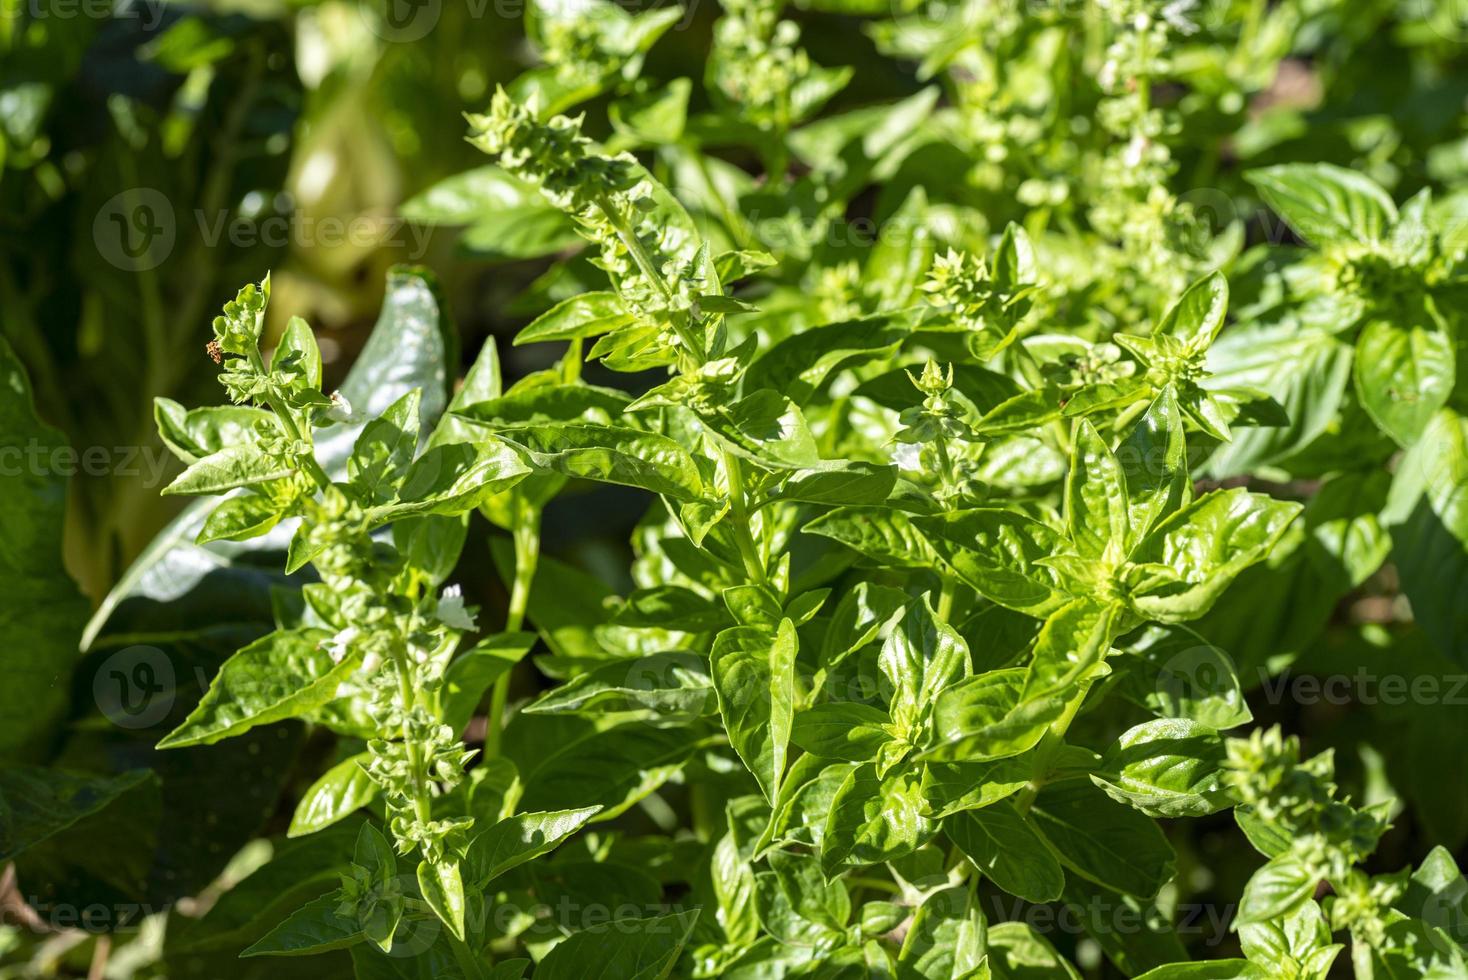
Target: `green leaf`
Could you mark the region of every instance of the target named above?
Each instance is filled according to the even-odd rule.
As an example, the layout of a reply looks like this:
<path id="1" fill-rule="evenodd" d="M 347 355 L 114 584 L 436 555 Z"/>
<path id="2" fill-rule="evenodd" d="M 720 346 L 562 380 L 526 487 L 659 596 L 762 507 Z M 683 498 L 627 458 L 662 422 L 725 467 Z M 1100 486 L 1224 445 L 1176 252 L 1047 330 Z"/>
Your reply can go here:
<path id="1" fill-rule="evenodd" d="M 1391 536 L 1393 558 L 1415 618 L 1439 650 L 1459 664 L 1468 663 L 1468 605 L 1461 600 L 1468 586 L 1468 418 L 1446 408 L 1435 416 L 1427 431 L 1399 462 L 1382 519 Z"/>
<path id="2" fill-rule="evenodd" d="M 1064 603 L 1067 598 L 1056 583 L 1054 572 L 1037 561 L 1063 550 L 1061 534 L 1047 525 L 1015 512 L 998 509 L 977 509 L 913 519 L 941 557 L 965 583 L 990 600 L 1008 608 L 1041 618 Z"/>
<path id="3" fill-rule="evenodd" d="M 1095 675 L 1110 649 L 1110 643 L 1116 631 L 1117 609 L 1113 606 L 1102 606 L 1089 599 L 1077 599 L 1058 609 L 1048 617 L 1037 636 L 1021 697 L 1023 702 L 1034 702 L 1052 695 L 1065 695 L 1068 700 L 1073 690 Z"/>
<path id="4" fill-rule="evenodd" d="M 588 980 L 595 977 L 617 978 L 621 980 L 664 980 L 671 972 L 692 932 L 699 915 L 698 908 L 654 918 L 620 920 L 574 933 L 558 944 L 548 953 L 535 970 L 535 980 Z"/>
<path id="5" fill-rule="evenodd" d="M 892 735 L 886 730 L 891 721 L 887 713 L 871 706 L 855 702 L 831 702 L 813 706 L 795 715 L 791 741 L 805 751 L 823 758 L 859 763 L 875 760 L 883 744 L 892 740 Z"/>
<path id="6" fill-rule="evenodd" d="M 150 771 L 138 768 L 112 777 L 70 772 L 64 769 L 23 766 L 0 771 L 0 839 L 0 861 L 9 862 L 33 846 L 102 811 L 137 788 L 155 779 Z"/>
<path id="7" fill-rule="evenodd" d="M 413 460 L 419 441 L 421 426 L 419 415 L 420 392 L 415 389 L 390 406 L 382 415 L 368 423 L 354 445 L 347 464 L 348 477 L 354 488 L 362 492 L 366 504 L 380 504 L 392 500 L 396 489 Z"/>
<path id="8" fill-rule="evenodd" d="M 1248 171 L 1244 177 L 1259 190 L 1266 203 L 1282 217 L 1303 237 L 1318 245 L 1352 242 L 1368 244 L 1381 241 L 1398 216 L 1390 197 L 1371 179 L 1359 173 L 1326 163 L 1289 164 Z"/>
<path id="9" fill-rule="evenodd" d="M 461 732 L 468 723 L 485 692 L 524 658 L 535 643 L 535 634 L 523 632 L 496 634 L 486 638 L 450 662 L 444 676 L 444 682 L 440 695 L 442 720 L 456 733 Z"/>
<path id="10" fill-rule="evenodd" d="M 1339 411 L 1350 386 L 1354 349 L 1326 329 L 1305 326 L 1292 320 L 1277 324 L 1239 324 L 1225 332 L 1209 351 L 1206 367 L 1211 374 L 1209 387 L 1253 387 L 1275 398 L 1289 417 L 1289 425 L 1279 428 L 1253 428 L 1234 431 L 1232 441 L 1217 448 L 1207 466 L 1210 472 L 1221 477 L 1245 474 L 1261 464 L 1286 459 L 1338 425 Z"/>
<path id="11" fill-rule="evenodd" d="M 1187 621 L 1205 613 L 1241 571 L 1264 558 L 1301 510 L 1301 505 L 1236 488 L 1207 494 L 1161 523 L 1132 556 L 1132 562 L 1165 565 L 1176 577 L 1175 581 L 1132 597 L 1132 604 L 1144 617 L 1165 622 Z"/>
<path id="12" fill-rule="evenodd" d="M 581 829 L 601 809 L 598 805 L 576 809 L 547 812 L 523 813 L 503 820 L 476 836 L 469 846 L 464 863 L 465 878 L 471 890 L 480 891 L 491 882 L 511 869 L 552 851 L 566 839 Z"/>
<path id="13" fill-rule="evenodd" d="M 186 410 L 182 405 L 165 398 L 155 398 L 154 416 L 160 436 L 168 448 L 186 464 L 191 464 L 228 446 L 254 441 L 258 438 L 256 425 L 262 422 L 269 426 L 275 426 L 272 413 L 265 409 L 243 406 L 208 406 Z"/>
<path id="14" fill-rule="evenodd" d="M 306 904 L 278 925 L 265 936 L 241 953 L 241 957 L 270 955 L 283 956 L 312 955 L 349 947 L 364 941 L 363 924 L 354 916 L 344 915 L 341 910 L 344 901 L 340 891 L 333 891 Z"/>
<path id="15" fill-rule="evenodd" d="M 574 677 L 567 682 L 546 692 L 522 710 L 534 714 L 582 713 L 595 715 L 606 711 L 651 710 L 662 716 L 701 716 L 717 709 L 707 660 L 699 654 L 670 651 L 628 660 L 616 660 Z"/>
<path id="16" fill-rule="evenodd" d="M 898 732 L 916 733 L 925 728 L 934 703 L 943 692 L 971 674 L 969 647 L 955 629 L 940 620 L 925 595 L 919 601 L 909 605 L 899 629 L 893 631 L 883 645 L 877 664 L 893 690 L 889 712 Z"/>
<path id="17" fill-rule="evenodd" d="M 374 522 L 381 523 L 414 515 L 435 514 L 450 516 L 470 511 L 497 494 L 517 484 L 532 472 L 521 460 L 514 449 L 499 440 L 471 443 L 452 443 L 433 447 L 413 462 L 404 476 L 395 501 L 373 511 Z"/>
<path id="18" fill-rule="evenodd" d="M 1264 980 L 1264 973 L 1244 959 L 1212 960 L 1214 961 L 1170 964 L 1158 967 L 1138 976 L 1136 980 Z"/>
<path id="19" fill-rule="evenodd" d="M 924 759 L 936 761 L 983 762 L 1015 756 L 1034 747 L 1064 709 L 1064 701 L 1049 698 L 1022 704 L 1021 694 L 1026 682 L 1027 671 L 1019 667 L 979 674 L 949 688 L 940 695 L 933 711 L 933 744 L 922 754 Z"/>
<path id="20" fill-rule="evenodd" d="M 1128 490 L 1121 465 L 1090 422 L 1084 418 L 1078 420 L 1074 429 L 1069 467 L 1065 487 L 1065 512 L 1070 536 L 1080 554 L 1087 557 L 1099 557 L 1106 553 L 1109 545 L 1116 554 L 1123 549 L 1130 533 Z"/>
<path id="21" fill-rule="evenodd" d="M 522 765 L 525 790 L 520 804 L 530 811 L 603 806 L 597 820 L 612 819 L 648 795 L 676 773 L 699 748 L 699 740 L 686 729 L 653 727 L 642 721 L 631 721 L 600 730 L 587 730 L 566 741 L 539 749 L 535 754 L 536 765 Z"/>
<path id="22" fill-rule="evenodd" d="M 1357 341 L 1354 376 L 1356 389 L 1363 406 L 1380 428 L 1402 446 L 1410 446 L 1422 436 L 1433 416 L 1447 401 L 1453 390 L 1456 378 L 1456 355 L 1453 342 L 1443 324 L 1404 326 L 1386 319 L 1372 319 L 1362 330 Z"/>
<path id="23" fill-rule="evenodd" d="M 1313 896 L 1319 877 L 1302 858 L 1291 851 L 1285 851 L 1272 858 L 1250 878 L 1245 888 L 1235 923 L 1239 926 L 1268 921 L 1291 914 Z"/>
<path id="24" fill-rule="evenodd" d="M 287 836 L 297 837 L 315 833 L 345 818 L 377 797 L 380 787 L 368 775 L 365 767 L 371 757 L 370 753 L 362 752 L 347 758 L 332 767 L 312 784 L 302 795 L 296 806 Z"/>
<path id="25" fill-rule="evenodd" d="M 918 772 L 902 767 L 880 778 L 874 765 L 869 763 L 854 767 L 845 777 L 831 802 L 820 847 L 821 868 L 829 879 L 846 866 L 863 866 L 896 859 L 914 851 L 934 835 L 938 826 L 924 815 L 925 808 Z"/>
<path id="26" fill-rule="evenodd" d="M 960 812 L 944 820 L 942 829 L 983 874 L 1008 893 L 1035 903 L 1049 902 L 1059 898 L 1064 888 L 1065 880 L 1063 870 L 1042 836 L 1008 803 L 1002 802 L 986 808 Z"/>
<path id="27" fill-rule="evenodd" d="M 822 641 L 820 662 L 828 668 L 837 665 L 848 656 L 875 640 L 882 632 L 897 622 L 909 602 L 908 596 L 898 589 L 863 581 L 845 593 L 833 612 Z"/>
<path id="28" fill-rule="evenodd" d="M 923 791 L 934 818 L 945 818 L 962 811 L 990 806 L 1016 793 L 1029 782 L 1033 765 L 1030 755 L 1022 755 L 986 762 L 929 762 L 925 764 Z"/>
<path id="29" fill-rule="evenodd" d="M 765 467 L 788 468 L 817 467 L 821 462 L 816 443 L 798 406 L 783 395 L 771 390 L 759 390 L 726 407 L 722 407 L 704 418 L 705 424 L 735 452 Z"/>
<path id="30" fill-rule="evenodd" d="M 227 447 L 199 460 L 191 465 L 161 492 L 166 495 L 201 494 L 216 494 L 246 486 L 252 486 L 286 478 L 294 472 L 291 465 L 277 457 L 268 455 L 255 444 L 245 444 Z"/>
<path id="31" fill-rule="evenodd" d="M 834 461 L 829 467 L 797 470 L 771 495 L 771 499 L 809 502 L 831 506 L 875 504 L 886 500 L 896 484 L 897 467 L 856 461 Z"/>
<path id="32" fill-rule="evenodd" d="M 1225 651 L 1209 643 L 1186 627 L 1175 625 L 1168 627 L 1152 627 L 1128 647 L 1140 656 L 1129 658 L 1128 666 L 1133 687 L 1128 688 L 1129 695 L 1161 717 L 1188 720 L 1220 732 L 1253 721 L 1234 663 Z"/>
<path id="33" fill-rule="evenodd" d="M 991 927 L 988 934 L 989 962 L 994 975 L 1005 980 L 1080 980 L 1080 974 L 1054 950 L 1051 944 L 1024 922 L 1003 922 Z"/>
<path id="34" fill-rule="evenodd" d="M 793 622 L 783 618 L 774 634 L 760 628 L 741 626 L 722 631 L 715 639 L 710 655 L 711 675 L 721 714 L 733 748 L 757 781 L 768 802 L 774 805 L 785 768 L 794 714 L 794 666 L 798 643 Z"/>
<path id="35" fill-rule="evenodd" d="M 704 491 L 703 481 L 689 453 L 669 437 L 622 427 L 567 424 L 563 425 L 528 425 L 503 432 L 502 437 L 511 442 L 536 466 L 574 477 L 638 487 L 681 500 L 699 499 Z"/>
<path id="36" fill-rule="evenodd" d="M 462 941 L 465 936 L 465 894 L 458 860 L 434 861 L 426 859 L 418 863 L 417 878 L 422 896 L 438 918 L 448 927 L 454 938 Z"/>
<path id="37" fill-rule="evenodd" d="M 60 432 L 41 422 L 34 409 L 28 378 L 10 345 L 0 336 L 0 442 L 5 463 L 0 468 L 0 543 L 0 586 L 7 599 L 0 607 L 0 627 L 7 639 L 6 675 L 0 686 L 0 757 L 17 762 L 39 749 L 66 710 L 71 669 L 76 659 L 78 626 L 87 613 L 87 605 L 63 567 L 62 547 L 68 480 L 57 466 L 21 464 L 24 451 L 52 454 L 68 445 Z"/>
<path id="38" fill-rule="evenodd" d="M 294 370 L 299 372 L 310 388 L 320 390 L 322 377 L 322 357 L 312 329 L 303 318 L 292 316 L 271 357 L 270 368 L 272 372 L 279 372 L 288 365 Z"/>
<path id="39" fill-rule="evenodd" d="M 1090 778 L 1114 799 L 1155 817 L 1200 817 L 1224 808 L 1232 803 L 1221 779 L 1224 756 L 1223 743 L 1215 730 L 1185 719 L 1162 719 L 1135 726 L 1120 736 L 1104 755 L 1099 773 Z"/>
<path id="40" fill-rule="evenodd" d="M 1140 899 L 1151 899 L 1174 875 L 1174 854 L 1166 838 L 1151 818 L 1113 802 L 1087 780 L 1071 779 L 1044 786 L 1030 812 L 1033 825 L 1052 845 L 1063 866 L 1090 881 Z"/>
<path id="41" fill-rule="evenodd" d="M 985 925 L 983 913 L 965 885 L 938 889 L 927 895 L 913 916 L 911 924 L 904 936 L 899 954 L 897 975 L 900 980 L 957 980 L 986 976 L 982 971 L 985 955 Z"/>
<path id="42" fill-rule="evenodd" d="M 200 545 L 216 541 L 242 541 L 268 533 L 285 517 L 291 505 L 289 501 L 281 501 L 268 494 L 249 493 L 225 498 L 210 511 L 196 538 Z"/>
<path id="43" fill-rule="evenodd" d="M 1223 274 L 1216 271 L 1190 285 L 1173 305 L 1166 312 L 1153 331 L 1153 337 L 1165 336 L 1179 341 L 1186 350 L 1197 353 L 1206 350 L 1217 336 L 1224 323 L 1229 297 L 1228 283 Z"/>
<path id="44" fill-rule="evenodd" d="M 1163 519 L 1169 516 L 1189 501 L 1192 492 L 1182 418 L 1173 387 L 1167 386 L 1128 431 L 1114 453 L 1122 470 L 1127 494 L 1130 531 L 1126 539 L 1129 544 L 1139 542 Z"/>
<path id="45" fill-rule="evenodd" d="M 806 329 L 770 346 L 749 366 L 744 376 L 743 391 L 750 392 L 766 389 L 786 395 L 797 404 L 804 404 L 833 370 L 853 362 L 868 362 L 887 358 L 894 354 L 909 330 L 905 314 L 883 314 L 875 316 Z"/>
<path id="46" fill-rule="evenodd" d="M 224 663 L 200 702 L 180 726 L 158 743 L 158 748 L 175 748 L 193 745 L 209 745 L 261 725 L 305 715 L 334 699 L 337 687 L 357 668 L 357 660 L 350 655 L 337 664 L 321 644 L 331 637 L 328 631 L 312 628 L 276 631 L 245 647 Z"/>
<path id="47" fill-rule="evenodd" d="M 614 292 L 603 291 L 579 294 L 564 300 L 537 318 L 513 339 L 516 346 L 532 343 L 551 341 L 562 341 L 597 336 L 634 323 L 636 318 L 628 313 L 620 298 Z"/>
<path id="48" fill-rule="evenodd" d="M 875 507 L 840 507 L 827 512 L 804 526 L 802 532 L 831 538 L 852 549 L 879 565 L 898 567 L 931 568 L 937 557 L 925 536 L 914 527 L 912 522 L 904 512 Z"/>

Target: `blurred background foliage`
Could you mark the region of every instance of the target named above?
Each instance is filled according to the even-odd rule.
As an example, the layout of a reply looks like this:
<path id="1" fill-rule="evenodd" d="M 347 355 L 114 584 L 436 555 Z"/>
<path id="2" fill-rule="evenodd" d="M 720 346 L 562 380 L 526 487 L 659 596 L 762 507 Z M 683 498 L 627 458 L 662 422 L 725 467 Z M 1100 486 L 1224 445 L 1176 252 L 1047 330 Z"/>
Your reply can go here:
<path id="1" fill-rule="evenodd" d="M 79 453 L 101 446 L 109 461 L 70 480 L 65 531 L 66 569 L 95 606 L 173 514 L 152 416 L 155 395 L 198 406 L 220 398 L 203 346 L 209 320 L 241 284 L 273 272 L 272 331 L 297 314 L 317 327 L 330 385 L 346 376 L 380 311 L 389 266 L 406 261 L 433 269 L 466 365 L 487 337 L 498 337 L 508 380 L 548 365 L 559 351 L 509 346 L 516 330 L 578 285 L 563 227 L 528 209 L 513 222 L 477 227 L 472 210 L 503 208 L 504 200 L 466 200 L 442 181 L 485 163 L 465 139 L 464 112 L 482 111 L 494 90 L 539 62 L 516 0 L 184 4 L 103 0 L 0 0 L 0 331 L 30 375 L 39 414 Z M 1201 251 L 1236 228 L 1249 242 L 1290 239 L 1259 207 L 1240 175 L 1245 168 L 1298 160 L 1332 162 L 1371 174 L 1400 201 L 1425 186 L 1448 194 L 1468 187 L 1468 13 L 1455 0 L 1208 0 L 1187 13 L 1202 30 L 1173 57 L 1182 84 L 1157 86 L 1183 128 L 1168 138 Z M 915 186 L 955 203 L 956 238 L 980 241 L 1012 219 L 1068 226 L 1095 175 L 1076 166 L 1077 146 L 1031 132 L 1076 107 L 1053 20 L 1094 14 L 1089 0 L 1021 5 L 1023 22 L 995 25 L 1015 4 L 971 3 L 973 19 L 921 18 L 885 33 L 867 15 L 908 14 L 928 6 L 893 0 L 810 0 L 789 8 L 813 62 L 855 69 L 826 111 L 836 113 L 917 95 L 955 49 L 993 31 L 992 76 L 957 73 L 952 85 L 984 110 L 962 134 L 932 133 L 875 187 L 853 195 L 840 220 L 851 225 L 892 215 Z M 1437 841 L 1459 851 L 1468 836 L 1468 785 L 1443 771 L 1444 749 L 1463 736 L 1462 709 L 1383 705 L 1364 713 L 1325 700 L 1257 699 L 1259 722 L 1284 721 L 1318 748 L 1341 745 L 1343 779 L 1370 801 L 1405 785 L 1415 809 L 1382 848 L 1382 866 L 1399 867 Z M 1370 624 L 1393 619 L 1391 582 L 1341 601 L 1325 586 L 1318 616 L 1360 626 L 1302 652 L 1271 631 L 1273 605 L 1321 601 L 1308 592 L 1281 598 L 1262 572 L 1256 607 L 1236 602 L 1203 631 L 1251 676 L 1277 653 L 1304 670 L 1351 672 L 1376 649 L 1439 668 L 1419 632 L 1403 641 Z M 547 551 L 618 582 L 640 499 L 608 492 L 557 502 L 546 522 Z M 719 7 L 695 1 L 647 56 L 646 78 L 702 80 Z M 1200 894 L 1236 895 L 1251 868 L 1231 865 L 1229 828 L 1205 819 L 1175 838 Z M 189 812 L 179 853 L 254 834 L 288 774 L 281 772 L 228 815 Z M 167 891 L 213 901 L 229 852 Z M 463 574 L 476 599 L 491 608 L 504 598 L 477 551 Z M 265 751 L 243 739 L 210 765 L 227 797 L 230 770 Z M 721 149 L 728 181 L 768 164 L 751 145 Z M 842 242 L 827 240 L 829 280 L 801 286 L 841 298 Z M 687 140 L 701 140 L 695 119 L 712 105 L 703 85 L 692 85 Z M 608 137 L 606 106 L 624 91 L 588 102 L 589 132 Z M 235 649 L 239 635 L 200 640 L 199 663 Z M 262 858 L 246 849 L 224 873 L 226 884 Z M 91 958 L 79 941 L 54 950 L 58 963 Z M 73 761 L 96 749 L 84 736 L 66 749 Z M 76 722 L 82 736 L 108 724 L 94 715 Z M 1055 261 L 1084 266 L 1090 255 L 1054 253 Z M 1090 299 L 1105 307 L 1105 283 L 1088 285 Z M 561 586 L 586 587 L 570 570 Z M 1307 563 L 1308 547 L 1285 560 Z M 1367 728 L 1377 748 L 1360 749 Z M 276 980 L 292 968 L 271 963 Z"/>

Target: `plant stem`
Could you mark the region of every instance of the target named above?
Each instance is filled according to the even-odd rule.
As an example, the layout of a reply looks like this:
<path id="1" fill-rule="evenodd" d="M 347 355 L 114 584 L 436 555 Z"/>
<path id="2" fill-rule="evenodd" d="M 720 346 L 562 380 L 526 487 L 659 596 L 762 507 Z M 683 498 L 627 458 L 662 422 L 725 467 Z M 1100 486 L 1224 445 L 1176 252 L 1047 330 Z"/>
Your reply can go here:
<path id="1" fill-rule="evenodd" d="M 1064 743 L 1064 736 L 1075 717 L 1084 699 L 1084 695 L 1074 699 L 1041 739 L 1032 764 L 1030 780 L 1018 793 L 1015 800 L 1015 806 L 1020 815 L 1024 816 L 1028 813 L 1040 791 L 1056 754 Z"/>
<path id="2" fill-rule="evenodd" d="M 456 961 L 465 975 L 465 980 L 482 980 L 486 975 L 479 957 L 470 948 L 465 941 L 458 939 L 449 933 L 448 938 Z"/>
<path id="3" fill-rule="evenodd" d="M 527 502 L 517 494 L 516 523 L 513 534 L 515 557 L 515 570 L 505 628 L 506 632 L 517 632 L 523 628 L 532 583 L 538 563 L 542 509 Z M 485 737 L 484 758 L 495 758 L 500 752 L 502 731 L 509 690 L 510 670 L 495 680 L 492 692 Z"/>
<path id="4" fill-rule="evenodd" d="M 295 442 L 310 446 L 314 444 L 305 437 L 297 425 L 288 408 L 274 392 L 265 395 L 265 400 L 272 410 L 288 438 Z M 330 488 L 332 482 L 313 454 L 308 452 L 297 457 L 300 464 L 312 478 L 320 490 L 324 491 Z M 267 372 L 262 358 L 257 348 L 250 351 L 248 355 L 249 361 L 256 371 L 263 375 Z"/>
<path id="5" fill-rule="evenodd" d="M 956 588 L 956 584 L 950 575 L 939 572 L 941 586 L 936 614 L 941 621 L 951 625 L 951 618 Z"/>

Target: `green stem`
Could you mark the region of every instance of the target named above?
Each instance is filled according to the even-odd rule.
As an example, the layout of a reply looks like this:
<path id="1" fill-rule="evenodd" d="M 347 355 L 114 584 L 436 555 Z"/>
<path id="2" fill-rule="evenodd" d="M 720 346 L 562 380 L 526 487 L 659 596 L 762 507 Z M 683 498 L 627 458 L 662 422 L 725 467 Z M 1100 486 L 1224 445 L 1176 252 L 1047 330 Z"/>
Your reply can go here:
<path id="1" fill-rule="evenodd" d="M 479 957 L 470 949 L 467 943 L 449 934 L 448 936 L 455 959 L 464 974 L 466 980 L 484 980 L 486 975 Z"/>
<path id="2" fill-rule="evenodd" d="M 730 512 L 733 519 L 732 528 L 747 574 L 757 584 L 767 584 L 767 574 L 758 547 L 753 537 L 742 473 L 738 458 L 726 450 L 722 454 L 729 482 Z"/>
<path id="3" fill-rule="evenodd" d="M 527 502 L 517 495 L 516 524 L 513 534 L 515 557 L 515 569 L 505 627 L 506 632 L 517 632 L 523 628 L 531 587 L 538 563 L 540 543 L 541 509 Z M 510 681 L 510 671 L 496 679 L 493 687 L 485 737 L 484 753 L 486 758 L 499 756 Z"/>
<path id="4" fill-rule="evenodd" d="M 956 588 L 956 584 L 950 575 L 939 572 L 941 586 L 936 614 L 942 622 L 950 624 Z"/>
<path id="5" fill-rule="evenodd" d="M 275 393 L 271 392 L 264 396 L 266 402 L 272 410 L 286 434 L 292 441 L 310 446 L 312 442 L 305 437 L 296 423 L 288 408 Z M 297 457 L 300 464 L 321 490 L 325 491 L 331 487 L 331 480 L 311 452 Z M 248 355 L 249 362 L 260 375 L 267 374 L 262 358 L 257 348 L 250 351 Z"/>
<path id="6" fill-rule="evenodd" d="M 1045 779 L 1057 753 L 1064 744 L 1064 737 L 1084 700 L 1084 696 L 1077 696 L 1067 707 L 1061 717 L 1054 722 L 1042 738 L 1036 750 L 1029 781 L 1016 795 L 1015 806 L 1021 817 L 1028 813 L 1044 784 Z"/>

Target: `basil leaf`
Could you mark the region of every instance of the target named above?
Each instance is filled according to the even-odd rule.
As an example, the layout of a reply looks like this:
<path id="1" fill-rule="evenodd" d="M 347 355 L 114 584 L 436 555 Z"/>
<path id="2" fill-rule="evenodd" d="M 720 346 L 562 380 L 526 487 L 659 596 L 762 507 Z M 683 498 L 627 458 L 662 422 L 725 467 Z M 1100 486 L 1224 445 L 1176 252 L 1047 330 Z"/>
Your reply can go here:
<path id="1" fill-rule="evenodd" d="M 336 663 L 322 645 L 331 635 L 325 630 L 309 628 L 277 631 L 245 647 L 224 663 L 200 702 L 181 725 L 158 743 L 158 748 L 175 748 L 193 745 L 209 745 L 261 725 L 307 714 L 334 699 L 338 686 L 357 668 L 358 661 L 350 656 Z"/>
<path id="2" fill-rule="evenodd" d="M 733 747 L 758 784 L 772 806 L 778 798 L 779 785 L 784 772 L 794 715 L 794 667 L 798 641 L 792 621 L 783 619 L 774 634 L 764 629 L 742 626 L 723 631 L 715 639 L 710 655 L 711 674 L 720 712 Z"/>
<path id="3" fill-rule="evenodd" d="M 1101 772 L 1090 778 L 1114 799 L 1155 817 L 1203 816 L 1228 806 L 1232 800 L 1220 781 L 1225 751 L 1216 731 L 1184 719 L 1163 719 L 1137 725 L 1121 735 L 1103 757 Z"/>
<path id="4" fill-rule="evenodd" d="M 962 811 L 944 820 L 943 830 L 982 873 L 1006 892 L 1034 903 L 1048 902 L 1059 898 L 1064 888 L 1065 878 L 1060 864 L 1051 852 L 1044 838 L 1009 804 L 1002 802 L 983 809 Z"/>

